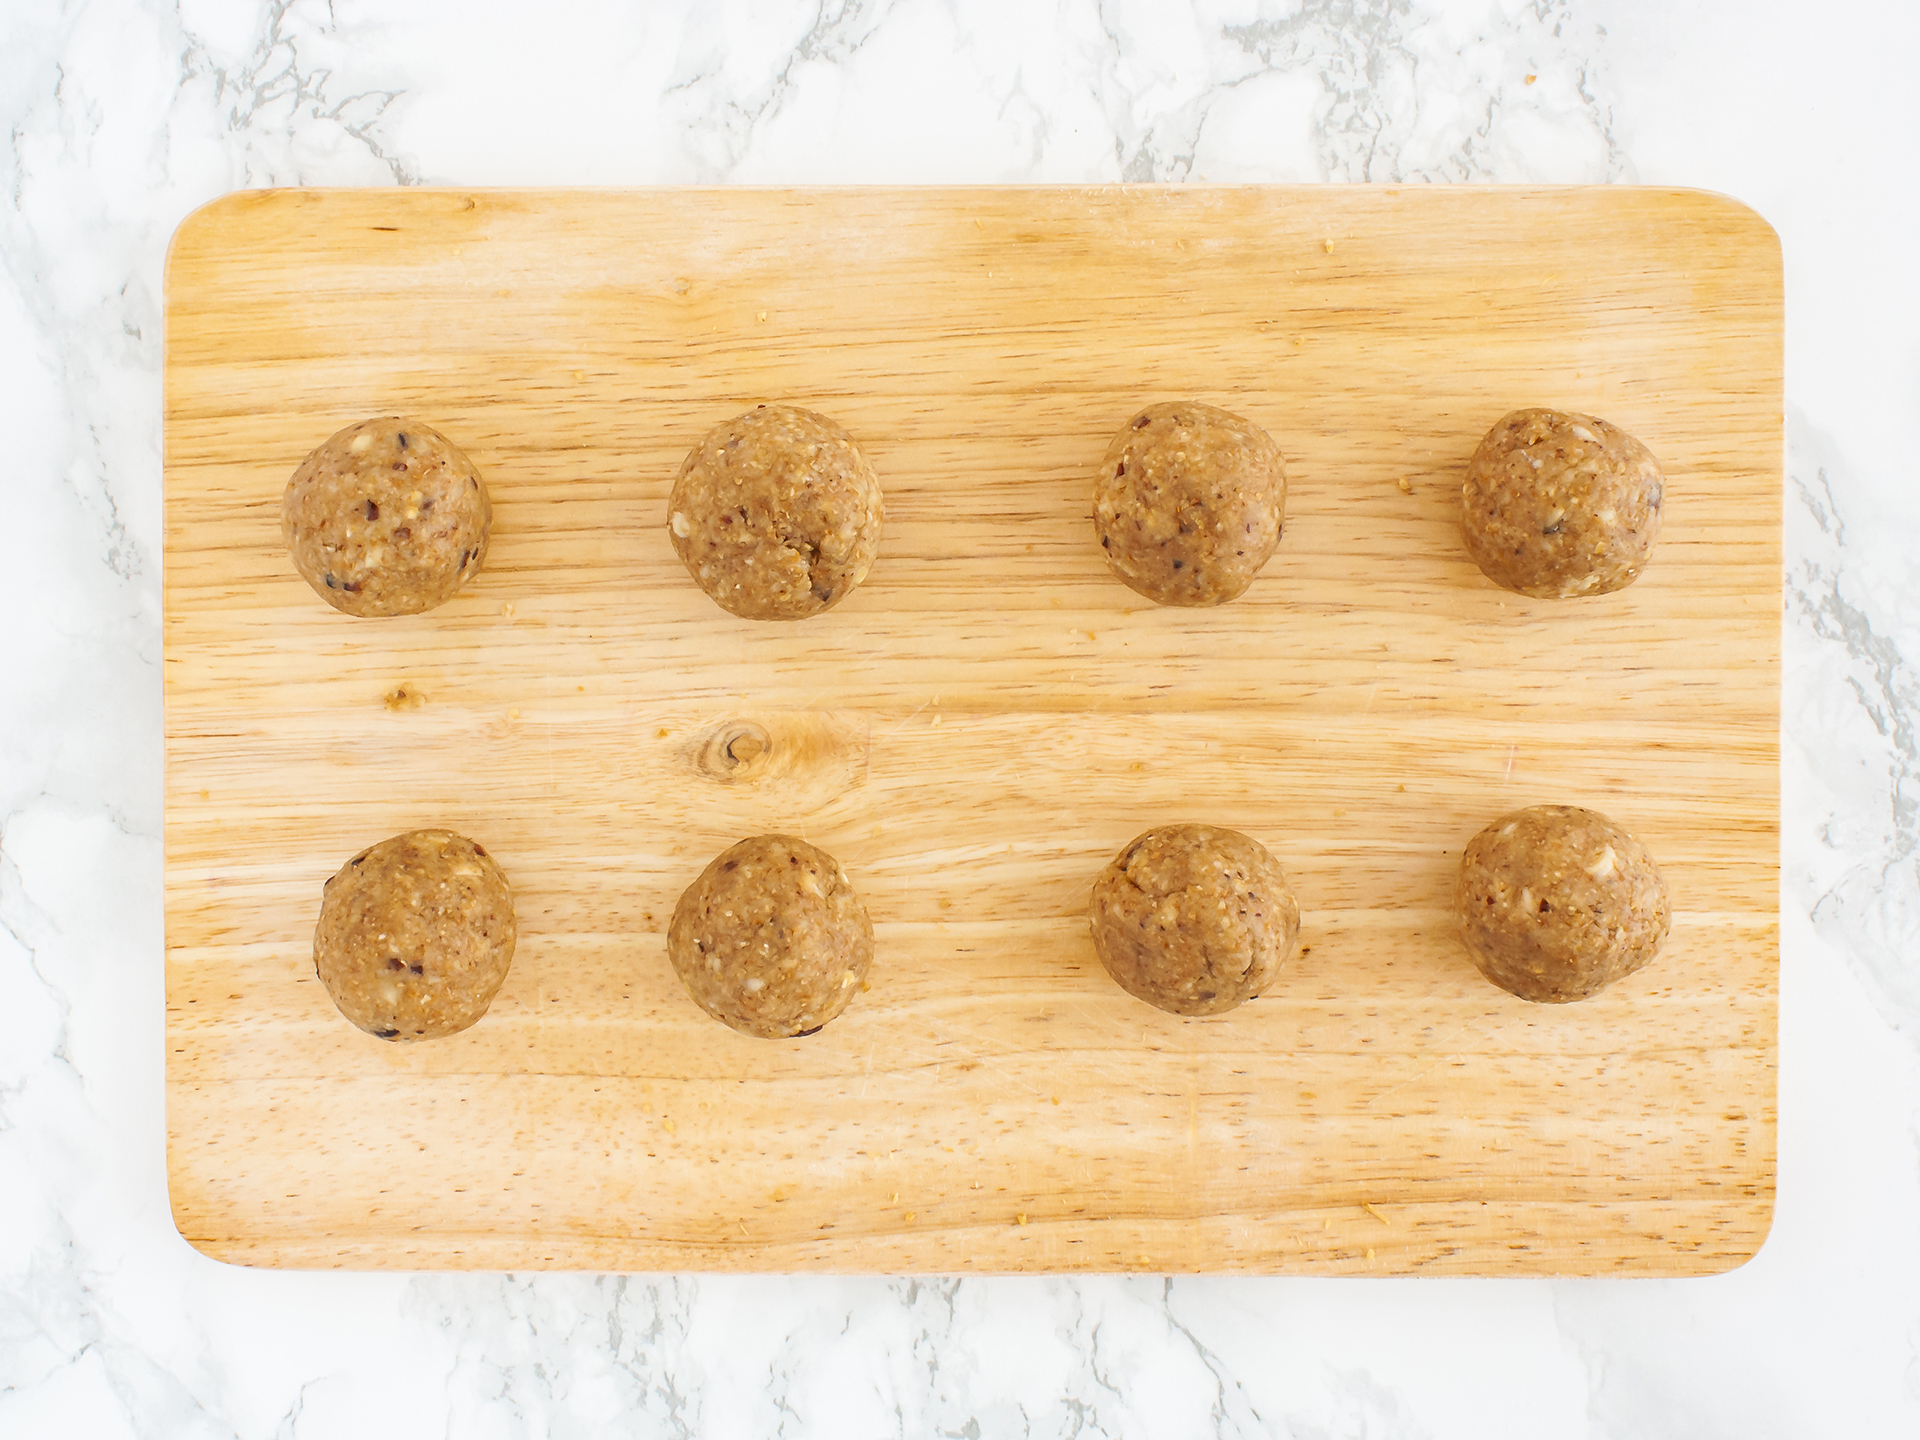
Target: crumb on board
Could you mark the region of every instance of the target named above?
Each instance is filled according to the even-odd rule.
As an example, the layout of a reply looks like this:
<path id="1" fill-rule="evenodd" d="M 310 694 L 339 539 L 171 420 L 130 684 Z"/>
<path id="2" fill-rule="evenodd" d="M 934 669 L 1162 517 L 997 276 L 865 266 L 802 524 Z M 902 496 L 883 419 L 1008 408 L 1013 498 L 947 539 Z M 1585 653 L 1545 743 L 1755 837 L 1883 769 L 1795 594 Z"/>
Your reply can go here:
<path id="1" fill-rule="evenodd" d="M 1396 482 L 1397 487 L 1402 494 L 1412 494 L 1412 482 L 1406 477 L 1400 477 Z"/>
<path id="2" fill-rule="evenodd" d="M 1384 1225 L 1391 1226 L 1391 1222 L 1371 1201 L 1361 1201 L 1361 1208 L 1374 1218 Z"/>
<path id="3" fill-rule="evenodd" d="M 1324 252 L 1328 254 L 1334 253 L 1335 247 L 1334 239 L 1327 238 L 1322 241 Z"/>
<path id="4" fill-rule="evenodd" d="M 1027 1212 L 1020 1212 L 1016 1214 L 1015 1221 L 1016 1225 L 1024 1227 L 1028 1224 L 1028 1216 Z"/>

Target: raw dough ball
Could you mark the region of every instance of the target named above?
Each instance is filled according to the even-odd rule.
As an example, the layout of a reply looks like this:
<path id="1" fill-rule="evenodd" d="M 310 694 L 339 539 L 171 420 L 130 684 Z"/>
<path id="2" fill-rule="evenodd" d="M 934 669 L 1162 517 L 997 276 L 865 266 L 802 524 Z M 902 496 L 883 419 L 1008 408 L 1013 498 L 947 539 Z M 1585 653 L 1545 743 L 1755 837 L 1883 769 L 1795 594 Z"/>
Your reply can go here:
<path id="1" fill-rule="evenodd" d="M 379 417 L 340 430 L 307 456 L 285 488 L 282 511 L 283 535 L 298 571 L 336 609 L 358 616 L 390 616 L 426 612 L 451 598 L 482 566 L 490 538 L 491 504 L 485 485 L 468 457 L 432 428 L 398 417 Z"/>
<path id="2" fill-rule="evenodd" d="M 729 612 L 748 619 L 794 620 L 821 613 L 841 601 L 866 578 L 877 554 L 883 518 L 882 493 L 873 468 L 843 428 L 820 414 L 786 405 L 763 405 L 712 429 L 686 457 L 670 494 L 668 527 L 674 549 L 702 590 Z"/>
<path id="3" fill-rule="evenodd" d="M 1616 426 L 1591 416 L 1547 409 L 1523 409 L 1507 415 L 1492 428 L 1472 455 L 1463 487 L 1463 525 L 1468 550 L 1487 577 L 1505 588 L 1538 598 L 1562 598 L 1615 591 L 1634 581 L 1648 560 L 1660 528 L 1665 480 L 1658 462 L 1642 443 Z"/>
<path id="4" fill-rule="evenodd" d="M 516 929 L 511 893 L 502 870 L 480 845 L 449 830 L 424 828 L 386 839 L 355 857 L 326 882 L 314 943 L 316 972 L 341 1012 L 358 1027 L 386 1040 L 418 1040 L 450 1035 L 471 1026 L 483 1015 L 505 979 L 515 949 Z"/>
<path id="5" fill-rule="evenodd" d="M 766 1038 L 811 1035 L 845 1010 L 868 972 L 873 954 L 873 929 L 866 911 L 835 858 L 806 842 L 779 834 L 742 840 L 719 855 L 681 896 L 668 929 L 668 953 L 677 974 L 695 1001 L 713 1017 L 746 1034 Z"/>
<path id="6" fill-rule="evenodd" d="M 1090 917 L 1096 952 L 1114 980 L 1133 995 L 1175 1015 L 1209 1015 L 1229 1010 L 1262 992 L 1294 949 L 1300 926 L 1299 908 L 1278 862 L 1258 842 L 1234 830 L 1195 824 L 1178 824 L 1153 828 L 1134 839 L 1104 870 L 1093 886 Z"/>
<path id="7" fill-rule="evenodd" d="M 1122 428 L 1110 445 L 1094 485 L 1096 531 L 1113 573 L 1136 591 L 1161 604 L 1193 606 L 1224 604 L 1242 594 L 1275 550 L 1281 534 L 1286 500 L 1285 462 L 1279 448 L 1261 427 L 1221 409 L 1185 400 L 1149 405 Z"/>
<path id="8" fill-rule="evenodd" d="M 1584 998 L 1642 967 L 1653 957 L 1670 929 L 1670 908 L 1664 880 L 1645 847 L 1599 812 L 1570 806 L 1538 806 L 1504 815 L 1476 835 L 1464 852 L 1457 894 L 1463 937 L 1475 964 L 1491 982 L 1526 1000 L 1558 1003 Z"/>

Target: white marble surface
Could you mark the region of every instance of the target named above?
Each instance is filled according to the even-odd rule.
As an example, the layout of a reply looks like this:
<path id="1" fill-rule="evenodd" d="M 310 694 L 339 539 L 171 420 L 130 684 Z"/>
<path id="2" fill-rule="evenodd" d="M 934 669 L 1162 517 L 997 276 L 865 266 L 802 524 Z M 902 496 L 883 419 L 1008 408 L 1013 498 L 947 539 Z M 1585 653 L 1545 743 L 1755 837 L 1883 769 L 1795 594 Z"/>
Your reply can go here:
<path id="1" fill-rule="evenodd" d="M 566 1437 L 607 1435 L 1529 1437 L 1920 1435 L 1920 392 L 1920 92 L 1906 72 L 1920 47 L 1920 9 L 1906 0 L 1242 0 L 945 0 L 378 3 L 374 0 L 8 0 L 0 9 L 0 437 L 0 1437 Z M 1779 1210 L 1761 1256 L 1732 1275 L 1693 1282 L 974 1280 L 273 1274 L 213 1265 L 173 1234 L 165 1195 L 162 1096 L 159 375 L 164 244 L 187 210 L 231 188 L 266 184 L 1166 180 L 1641 181 L 1717 187 L 1753 204 L 1783 236 L 1788 290 L 1788 565 Z"/>

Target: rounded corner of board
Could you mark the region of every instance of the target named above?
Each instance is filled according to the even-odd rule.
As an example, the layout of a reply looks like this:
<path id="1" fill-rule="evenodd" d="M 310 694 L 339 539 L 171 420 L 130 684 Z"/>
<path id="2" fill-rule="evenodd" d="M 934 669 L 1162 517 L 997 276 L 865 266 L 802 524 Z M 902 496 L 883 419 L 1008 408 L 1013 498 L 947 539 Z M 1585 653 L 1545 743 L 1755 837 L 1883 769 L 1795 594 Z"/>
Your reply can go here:
<path id="1" fill-rule="evenodd" d="M 1772 1240 L 1777 1214 L 1775 1194 L 1770 1188 L 1757 1199 L 1750 1213 L 1744 1217 L 1748 1228 L 1727 1249 L 1714 1255 L 1711 1263 L 1691 1273 L 1699 1279 L 1731 1274 L 1746 1267 L 1756 1261 Z"/>
<path id="2" fill-rule="evenodd" d="M 263 210 L 283 205 L 304 193 L 294 187 L 244 188 L 230 191 L 203 203 L 187 213 L 177 224 L 168 242 L 164 270 L 167 286 L 171 289 L 175 269 L 181 263 L 197 259 L 202 251 L 224 251 L 227 247 L 228 232 L 242 220 Z"/>
<path id="3" fill-rule="evenodd" d="M 255 1268 L 254 1263 L 242 1256 L 230 1240 L 195 1233 L 195 1222 L 192 1216 L 184 1212 L 177 1199 L 170 1202 L 170 1219 L 177 1237 L 201 1259 L 218 1265 L 239 1268 Z"/>
<path id="4" fill-rule="evenodd" d="M 1672 187 L 1668 193 L 1691 208 L 1712 219 L 1719 229 L 1736 237 L 1756 251 L 1763 251 L 1775 270 L 1780 269 L 1782 253 L 1780 237 L 1774 226 L 1754 207 L 1732 195 L 1703 187 Z"/>

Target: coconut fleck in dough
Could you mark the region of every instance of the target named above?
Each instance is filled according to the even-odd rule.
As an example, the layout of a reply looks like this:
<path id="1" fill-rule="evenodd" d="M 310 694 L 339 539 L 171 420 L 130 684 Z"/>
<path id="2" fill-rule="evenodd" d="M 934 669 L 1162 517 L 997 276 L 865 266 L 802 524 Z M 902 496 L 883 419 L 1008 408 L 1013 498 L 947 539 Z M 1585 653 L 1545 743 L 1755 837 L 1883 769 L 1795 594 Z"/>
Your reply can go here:
<path id="1" fill-rule="evenodd" d="M 511 893 L 502 869 L 480 845 L 450 830 L 424 828 L 383 840 L 355 857 L 326 882 L 314 944 L 316 972 L 341 1012 L 358 1027 L 385 1040 L 416 1040 L 442 1037 L 468 1028 L 483 1015 L 506 977 L 515 948 L 516 930 Z"/>
<path id="2" fill-rule="evenodd" d="M 1646 847 L 1599 812 L 1570 806 L 1538 806 L 1504 815 L 1478 833 L 1465 849 L 1456 897 L 1466 946 L 1479 970 L 1496 985 L 1530 1001 L 1559 1003 L 1586 998 L 1647 964 L 1670 930 L 1670 907 L 1664 880 Z"/>
<path id="3" fill-rule="evenodd" d="M 1095 880 L 1089 909 L 1095 949 L 1112 978 L 1131 994 L 1170 1013 L 1208 1016 L 1231 1009 L 1262 992 L 1294 949 L 1300 926 L 1299 908 L 1278 862 L 1258 842 L 1234 830 L 1195 824 L 1178 824 L 1152 828 L 1129 843 Z"/>
<path id="4" fill-rule="evenodd" d="M 873 959 L 873 929 L 867 913 L 838 861 L 812 844 L 783 835 L 765 835 L 740 841 L 717 857 L 681 896 L 668 929 L 668 950 L 674 969 L 694 1000 L 713 1017 L 748 1035 L 769 1038 L 810 1035 L 841 1014 L 861 987 Z"/>
<path id="5" fill-rule="evenodd" d="M 1564 598 L 1617 591 L 1636 579 L 1647 562 L 1660 529 L 1665 481 L 1658 461 L 1640 441 L 1611 423 L 1588 415 L 1545 409 L 1522 409 L 1505 416 L 1487 433 L 1471 458 L 1463 488 L 1463 527 L 1468 550 L 1487 577 L 1505 588 L 1537 598 Z"/>
<path id="6" fill-rule="evenodd" d="M 1286 493 L 1285 461 L 1277 445 L 1261 427 L 1221 409 L 1191 401 L 1152 404 L 1129 421 L 1111 442 L 1095 482 L 1094 510 L 1097 535 L 1114 574 L 1134 590 L 1161 604 L 1192 606 L 1223 604 L 1241 595 L 1274 552 L 1283 528 Z"/>
<path id="7" fill-rule="evenodd" d="M 379 417 L 342 429 L 306 456 L 283 493 L 282 532 L 299 574 L 334 608 L 356 616 L 389 616 L 420 613 L 442 604 L 482 567 L 490 538 L 491 506 L 485 484 L 466 455 L 434 429 L 400 417 Z"/>
<path id="8" fill-rule="evenodd" d="M 668 523 L 672 546 L 702 590 L 729 612 L 748 619 L 795 620 L 818 614 L 834 606 L 865 580 L 877 554 L 883 519 L 882 493 L 874 469 L 845 430 L 827 417 L 788 405 L 763 405 L 711 429 L 687 456 L 671 490 Z"/>

